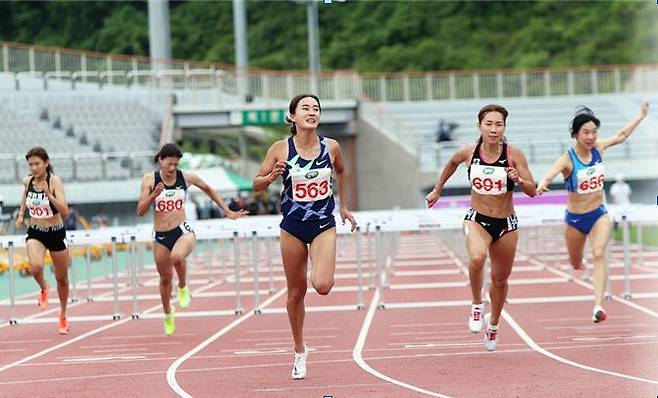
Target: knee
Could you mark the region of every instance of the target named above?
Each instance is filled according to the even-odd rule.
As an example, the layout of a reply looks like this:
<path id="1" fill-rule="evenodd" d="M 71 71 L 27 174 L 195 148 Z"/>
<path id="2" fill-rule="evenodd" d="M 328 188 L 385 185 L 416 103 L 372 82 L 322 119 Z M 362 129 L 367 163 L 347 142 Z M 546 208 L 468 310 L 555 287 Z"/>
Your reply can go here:
<path id="1" fill-rule="evenodd" d="M 160 273 L 160 284 L 165 285 L 171 284 L 173 277 L 173 273 L 168 271 L 169 272 L 166 272 Z"/>
<path id="2" fill-rule="evenodd" d="M 303 302 L 306 294 L 306 287 L 302 287 L 304 288 L 298 288 L 288 289 L 288 302 L 293 303 L 299 303 Z"/>
<path id="3" fill-rule="evenodd" d="M 30 263 L 29 268 L 30 273 L 33 274 L 37 273 L 43 270 L 44 265 L 42 264 L 44 263 Z"/>
<path id="4" fill-rule="evenodd" d="M 480 269 L 483 267 L 486 259 L 486 254 L 482 253 L 480 253 L 473 255 L 470 259 L 470 266 L 471 268 Z"/>
<path id="5" fill-rule="evenodd" d="M 56 276 L 56 281 L 58 285 L 58 286 L 62 287 L 63 286 L 68 286 L 69 282 L 68 280 L 68 276 L 66 274 L 64 275 L 60 275 Z"/>
<path id="6" fill-rule="evenodd" d="M 510 275 L 502 275 L 498 276 L 492 276 L 492 286 L 494 286 L 497 288 L 501 289 L 507 287 L 508 283 L 508 276 Z"/>
<path id="7" fill-rule="evenodd" d="M 331 290 L 334 284 L 334 283 L 333 279 L 330 280 L 319 281 L 315 281 L 314 280 L 313 285 L 318 294 L 323 295 L 328 295 Z"/>
<path id="8" fill-rule="evenodd" d="M 604 249 L 600 248 L 595 248 L 592 250 L 593 260 L 595 263 L 599 263 L 604 261 L 605 252 Z"/>
<path id="9" fill-rule="evenodd" d="M 171 259 L 172 264 L 177 267 L 183 265 L 184 265 L 185 259 L 186 258 L 180 255 L 171 255 L 170 259 Z"/>

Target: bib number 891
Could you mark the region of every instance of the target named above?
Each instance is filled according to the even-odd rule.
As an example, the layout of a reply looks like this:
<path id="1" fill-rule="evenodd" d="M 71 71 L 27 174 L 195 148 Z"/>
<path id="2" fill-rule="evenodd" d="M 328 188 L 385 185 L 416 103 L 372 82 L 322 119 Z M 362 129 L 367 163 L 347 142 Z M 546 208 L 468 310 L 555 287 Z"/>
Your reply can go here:
<path id="1" fill-rule="evenodd" d="M 295 195 L 297 199 L 304 199 L 308 197 L 313 200 L 328 193 L 328 181 L 322 181 L 318 186 L 317 182 L 304 183 L 300 183 L 296 184 L 295 189 Z"/>

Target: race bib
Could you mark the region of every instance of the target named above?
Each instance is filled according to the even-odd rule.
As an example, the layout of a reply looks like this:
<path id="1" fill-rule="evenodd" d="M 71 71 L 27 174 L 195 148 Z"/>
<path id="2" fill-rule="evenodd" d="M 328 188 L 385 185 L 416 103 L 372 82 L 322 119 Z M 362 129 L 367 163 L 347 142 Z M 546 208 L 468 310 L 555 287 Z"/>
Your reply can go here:
<path id="1" fill-rule="evenodd" d="M 577 193 L 584 194 L 601 191 L 604 188 L 605 170 L 603 163 L 599 163 L 584 169 L 579 170 L 577 173 Z"/>
<path id="2" fill-rule="evenodd" d="M 472 190 L 480 194 L 491 195 L 500 195 L 507 192 L 507 173 L 504 167 L 473 164 L 470 171 L 470 181 L 472 188 Z"/>
<path id="3" fill-rule="evenodd" d="M 41 219 L 50 218 L 54 215 L 52 211 L 48 197 L 45 193 L 40 193 L 28 191 L 26 199 L 26 204 L 31 218 L 37 219 Z"/>
<path id="4" fill-rule="evenodd" d="M 331 176 L 331 168 L 322 168 L 305 171 L 292 171 L 291 173 L 293 193 L 293 201 L 304 202 L 317 201 L 325 199 L 331 195 L 331 188 L 330 184 Z"/>
<path id="5" fill-rule="evenodd" d="M 185 190 L 181 189 L 165 189 L 156 197 L 155 202 L 155 211 L 162 212 L 171 212 L 178 211 L 184 209 L 185 195 Z"/>
<path id="6" fill-rule="evenodd" d="M 179 225 L 179 227 L 183 233 L 183 234 L 190 233 L 190 232 L 193 233 L 194 231 L 190 225 L 187 221 L 184 221 L 183 223 Z"/>

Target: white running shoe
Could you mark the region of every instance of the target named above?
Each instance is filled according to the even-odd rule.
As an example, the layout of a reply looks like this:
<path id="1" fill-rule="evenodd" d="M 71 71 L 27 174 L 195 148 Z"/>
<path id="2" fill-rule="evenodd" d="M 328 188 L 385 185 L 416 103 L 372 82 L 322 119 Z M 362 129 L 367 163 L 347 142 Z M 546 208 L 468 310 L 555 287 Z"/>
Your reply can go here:
<path id="1" fill-rule="evenodd" d="M 484 337 L 484 342 L 485 346 L 488 351 L 494 351 L 496 347 L 497 338 L 498 332 L 498 325 L 491 325 L 490 320 L 491 314 L 487 313 L 484 317 L 484 321 L 487 325 Z"/>
<path id="2" fill-rule="evenodd" d="M 483 326 L 483 320 L 484 304 L 482 303 L 480 304 L 472 304 L 470 313 L 469 314 L 468 325 L 471 332 L 475 333 L 479 333 Z"/>
<path id="3" fill-rule="evenodd" d="M 596 306 L 593 311 L 593 321 L 594 323 L 598 323 L 603 321 L 607 318 L 607 314 L 605 310 L 600 306 Z"/>
<path id="4" fill-rule="evenodd" d="M 305 378 L 307 371 L 306 365 L 308 356 L 308 348 L 305 344 L 303 353 L 299 353 L 295 352 L 294 355 L 294 363 L 291 374 L 292 374 L 292 378 L 296 380 Z"/>

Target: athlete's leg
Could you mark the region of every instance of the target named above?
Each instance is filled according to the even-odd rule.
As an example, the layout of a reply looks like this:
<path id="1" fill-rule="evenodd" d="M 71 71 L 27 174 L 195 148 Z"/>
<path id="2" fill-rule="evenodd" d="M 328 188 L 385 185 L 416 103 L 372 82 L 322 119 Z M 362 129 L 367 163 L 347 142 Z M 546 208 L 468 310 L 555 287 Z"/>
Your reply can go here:
<path id="1" fill-rule="evenodd" d="M 465 235 L 467 252 L 469 257 L 469 278 L 473 302 L 473 304 L 482 304 L 482 298 L 483 272 L 484 265 L 487 255 L 487 250 L 492 241 L 492 239 L 488 232 L 485 231 L 483 227 L 476 222 L 465 220 L 463 227 Z"/>
<path id="2" fill-rule="evenodd" d="M 299 353 L 304 352 L 305 348 L 303 334 L 304 319 L 305 317 L 304 298 L 307 290 L 307 269 L 308 249 L 306 244 L 286 231 L 282 229 L 280 240 L 282 259 L 287 285 L 287 301 L 286 306 L 295 346 L 295 352 Z"/>
<path id="3" fill-rule="evenodd" d="M 605 252 L 608 242 L 610 234 L 611 222 L 609 217 L 606 213 L 598 219 L 594 224 L 592 229 L 589 234 L 591 247 L 593 256 L 593 264 L 594 268 L 593 277 L 593 281 L 595 296 L 595 306 L 602 306 L 604 298 L 606 282 L 607 282 L 607 273 L 605 261 Z"/>
<path id="4" fill-rule="evenodd" d="M 153 248 L 156 267 L 160 277 L 159 286 L 162 305 L 165 314 L 170 314 L 171 310 L 170 302 L 171 296 L 173 273 L 173 268 L 171 260 L 170 252 L 168 248 L 158 243 L 154 243 Z"/>
<path id="5" fill-rule="evenodd" d="M 583 256 L 584 246 L 586 241 L 587 235 L 584 234 L 577 229 L 567 224 L 565 227 L 565 239 L 570 263 L 573 268 L 577 270 L 583 268 Z"/>
<path id="6" fill-rule="evenodd" d="M 511 273 L 514 261 L 518 239 L 518 231 L 515 230 L 507 233 L 491 245 L 489 252 L 491 260 L 491 284 L 489 293 L 491 300 L 491 317 L 490 322 L 493 326 L 498 324 L 500 315 L 507 296 L 508 288 L 508 279 Z"/>
<path id="7" fill-rule="evenodd" d="M 170 259 L 178 277 L 178 287 L 183 289 L 186 285 L 186 259 L 195 247 L 196 243 L 196 237 L 194 233 L 186 233 L 177 240 L 172 249 L 170 255 Z"/>
<path id="8" fill-rule="evenodd" d="M 316 291 L 322 295 L 328 294 L 331 290 L 334 284 L 335 263 L 336 253 L 336 229 L 332 228 L 324 231 L 313 240 L 310 246 L 310 256 L 312 263 L 311 278 L 311 282 Z"/>
<path id="9" fill-rule="evenodd" d="M 44 277 L 44 259 L 46 251 L 46 247 L 41 242 L 36 239 L 29 239 L 26 244 L 27 246 L 27 251 L 29 262 L 29 270 L 30 272 L 42 291 L 48 291 L 48 285 Z"/>
<path id="10" fill-rule="evenodd" d="M 66 317 L 68 299 L 69 295 L 68 266 L 69 262 L 69 249 L 50 253 L 53 263 L 54 271 L 57 283 L 57 289 L 60 305 L 60 317 L 62 318 Z"/>

